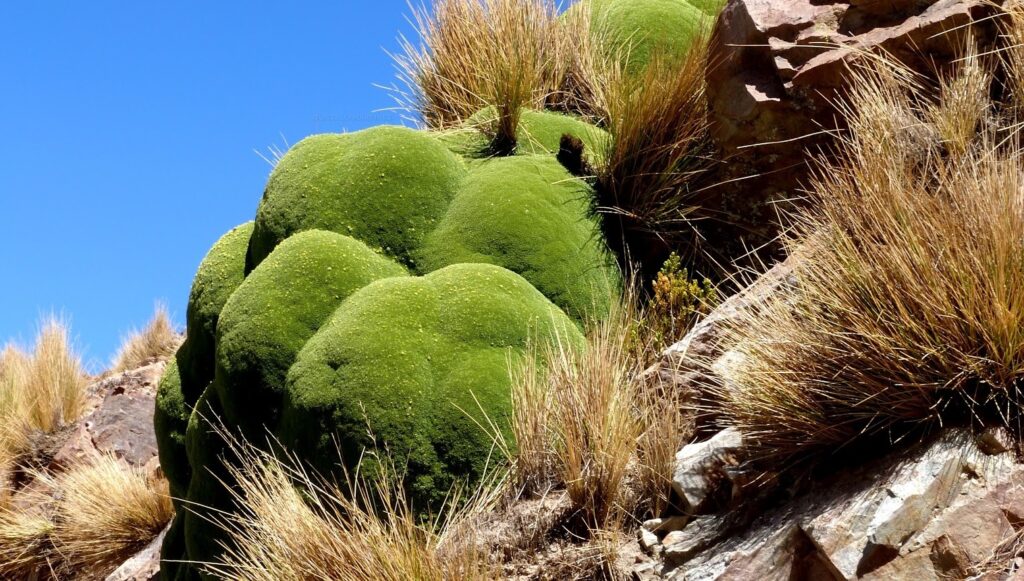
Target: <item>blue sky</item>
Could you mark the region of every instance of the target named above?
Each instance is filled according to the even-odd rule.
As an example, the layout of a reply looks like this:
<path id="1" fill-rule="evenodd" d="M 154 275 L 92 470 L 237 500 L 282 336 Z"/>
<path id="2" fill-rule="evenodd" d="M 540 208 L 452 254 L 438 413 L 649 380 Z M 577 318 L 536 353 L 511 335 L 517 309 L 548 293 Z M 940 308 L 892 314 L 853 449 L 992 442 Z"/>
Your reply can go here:
<path id="1" fill-rule="evenodd" d="M 270 168 L 254 151 L 295 142 L 310 134 L 401 122 L 397 112 L 373 112 L 393 105 L 388 93 L 372 85 L 391 83 L 395 74 L 385 50 L 397 49 L 397 33 L 408 30 L 406 0 L 337 0 L 318 2 L 16 2 L 0 6 L 0 238 L 0 338 L 30 342 L 41 316 L 53 312 L 66 315 L 87 362 L 94 371 L 106 365 L 125 333 L 146 323 L 157 300 L 166 301 L 177 324 L 183 325 L 187 293 L 197 264 L 221 233 L 252 218 Z"/>

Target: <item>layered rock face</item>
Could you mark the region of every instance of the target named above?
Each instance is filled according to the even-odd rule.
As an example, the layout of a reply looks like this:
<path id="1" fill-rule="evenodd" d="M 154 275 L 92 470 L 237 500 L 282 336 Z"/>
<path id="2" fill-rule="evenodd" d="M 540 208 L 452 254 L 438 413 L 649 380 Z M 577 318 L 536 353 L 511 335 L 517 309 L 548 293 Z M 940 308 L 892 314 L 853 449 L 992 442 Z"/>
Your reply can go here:
<path id="1" fill-rule="evenodd" d="M 707 423 L 697 442 L 685 446 L 677 453 L 674 474 L 675 503 L 666 516 L 644 523 L 638 542 L 651 558 L 635 568 L 634 578 L 685 580 L 874 580 L 1017 579 L 1024 576 L 1024 561 L 1017 559 L 1024 522 L 1024 468 L 1017 440 L 1002 427 L 983 430 L 947 429 L 922 439 L 897 442 L 862 464 L 840 468 L 766 497 L 755 492 L 743 467 L 744 436 L 732 428 L 715 433 Z M 648 372 L 652 377 L 701 399 L 710 385 L 728 389 L 729 367 L 738 355 L 725 340 L 728 327 L 792 284 L 800 258 L 798 254 L 773 268 L 715 310 L 678 343 L 665 351 L 662 360 Z"/>
<path id="2" fill-rule="evenodd" d="M 971 35 L 984 46 L 996 38 L 995 3 L 984 0 L 854 0 L 849 2 L 808 0 L 732 0 L 726 5 L 717 22 L 713 33 L 707 78 L 714 137 L 728 160 L 722 178 L 730 183 L 723 193 L 722 209 L 737 220 L 748 239 L 762 241 L 773 236 L 780 201 L 796 199 L 808 177 L 808 157 L 826 150 L 840 124 L 835 108 L 850 80 L 850 66 L 870 51 L 885 51 L 927 77 L 938 63 L 951 63 Z"/>
<path id="3" fill-rule="evenodd" d="M 765 511 L 746 523 L 722 514 L 696 514 L 649 521 L 644 531 L 646 548 L 659 558 L 660 564 L 637 573 L 645 577 L 680 580 L 808 579 L 819 580 L 877 580 L 898 579 L 927 580 L 981 578 L 994 580 L 1011 578 L 1019 567 L 1011 558 L 1020 540 L 1019 528 L 1024 519 L 1024 465 L 1002 442 L 1005 436 L 994 431 L 978 435 L 952 430 L 937 439 L 877 463 L 837 474 L 831 482 L 822 482 L 817 489 Z M 730 450 L 706 445 L 715 439 L 680 451 L 677 484 L 693 485 L 693 467 L 715 461 Z M 701 445 L 701 450 L 686 449 Z"/>

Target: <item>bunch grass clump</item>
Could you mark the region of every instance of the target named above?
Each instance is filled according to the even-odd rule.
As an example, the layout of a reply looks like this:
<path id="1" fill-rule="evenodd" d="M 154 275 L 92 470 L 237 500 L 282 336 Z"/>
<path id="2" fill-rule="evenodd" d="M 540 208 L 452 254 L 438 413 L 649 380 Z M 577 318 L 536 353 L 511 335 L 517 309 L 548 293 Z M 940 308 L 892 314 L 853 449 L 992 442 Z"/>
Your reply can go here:
<path id="1" fill-rule="evenodd" d="M 104 455 L 85 465 L 76 466 L 55 478 L 53 486 L 59 493 L 55 512 L 54 543 L 67 568 L 87 570 L 109 568 L 122 562 L 155 538 L 171 519 L 174 512 L 166 481 L 147 478 L 141 469 L 129 465 L 124 461 L 109 455 Z"/>
<path id="2" fill-rule="evenodd" d="M 811 190 L 815 208 L 795 217 L 788 249 L 800 255 L 794 285 L 769 297 L 735 326 L 728 340 L 736 352 L 719 390 L 725 423 L 742 429 L 753 449 L 753 461 L 783 469 L 840 451 L 864 451 L 871 442 L 892 442 L 950 425 L 1003 425 L 1019 433 L 1024 356 L 1024 173 L 1020 147 L 1001 129 L 1014 124 L 1005 107 L 989 99 L 992 74 L 976 51 L 970 51 L 935 85 L 882 57 L 857 72 L 845 112 L 850 130 L 835 161 L 822 163 Z"/>
<path id="3" fill-rule="evenodd" d="M 87 464 L 73 466 L 67 472 L 56 475 L 39 472 L 32 473 L 36 486 L 20 504 L 0 508 L 0 576 L 5 579 L 66 578 L 104 574 L 131 556 L 154 538 L 173 516 L 173 509 L 165 482 L 149 480 L 141 471 L 112 456 L 101 456 Z"/>
<path id="4" fill-rule="evenodd" d="M 0 507 L 0 577 L 7 579 L 30 579 L 37 575 L 53 574 L 56 556 L 51 537 L 54 527 L 53 520 L 41 511 L 16 510 L 9 507 Z"/>
<path id="5" fill-rule="evenodd" d="M 550 0 L 439 0 L 429 9 L 424 6 L 412 11 L 419 44 L 401 38 L 402 54 L 396 57 L 400 79 L 407 89 L 396 93 L 401 106 L 418 114 L 427 126 L 437 129 L 455 128 L 486 107 L 493 107 L 495 114 L 490 126 L 483 129 L 492 136 L 492 147 L 497 154 L 510 154 L 514 148 L 520 113 L 523 108 L 542 109 L 547 101 L 558 92 L 567 74 L 566 55 L 571 46 L 559 20 L 557 6 Z"/>
<path id="6" fill-rule="evenodd" d="M 692 222 L 702 208 L 702 179 L 711 165 L 712 145 L 704 76 L 708 65 L 707 35 L 695 39 L 690 49 L 682 57 L 656 53 L 642 72 L 630 73 L 620 57 L 599 59 L 595 75 L 599 76 L 597 101 L 607 129 L 612 137 L 595 170 L 599 210 L 607 214 L 608 234 L 612 245 L 656 237 L 677 243 L 679 234 L 692 231 Z"/>
<path id="7" fill-rule="evenodd" d="M 0 354 L 0 472 L 9 467 L 25 449 L 33 432 L 50 433 L 78 419 L 84 410 L 86 380 L 79 357 L 72 349 L 67 325 L 55 317 L 44 321 L 31 352 L 9 344 Z"/>
<path id="8" fill-rule="evenodd" d="M 654 344 L 640 341 L 647 317 L 631 289 L 604 321 L 593 323 L 588 332 L 586 349 L 572 349 L 560 344 L 533 354 L 520 368 L 514 368 L 512 429 L 517 449 L 513 462 L 516 484 L 528 495 L 540 495 L 553 488 L 564 488 L 577 519 L 592 536 L 624 530 L 636 515 L 661 513 L 668 503 L 674 454 L 689 436 L 690 424 L 682 400 L 644 373 Z"/>
<path id="9" fill-rule="evenodd" d="M 137 368 L 159 360 L 168 358 L 175 353 L 181 342 L 181 338 L 172 324 L 166 306 L 158 304 L 152 319 L 143 330 L 134 332 L 126 338 L 119 350 L 112 368 L 113 373 L 118 373 Z"/>
<path id="10" fill-rule="evenodd" d="M 475 541 L 474 517 L 492 505 L 501 481 L 492 479 L 467 500 L 454 493 L 440 514 L 425 521 L 418 517 L 397 480 L 388 470 L 377 471 L 373 476 L 351 475 L 345 484 L 332 483 L 311 472 L 295 457 L 285 453 L 279 457 L 259 449 L 226 435 L 236 461 L 227 466 L 237 485 L 232 492 L 240 511 L 212 518 L 229 534 L 221 560 L 203 565 L 208 573 L 219 577 L 252 581 L 303 581 L 313 579 L 388 580 L 393 581 L 466 579 L 483 581 L 502 577 Z M 394 467 L 385 455 L 373 452 L 379 464 Z"/>

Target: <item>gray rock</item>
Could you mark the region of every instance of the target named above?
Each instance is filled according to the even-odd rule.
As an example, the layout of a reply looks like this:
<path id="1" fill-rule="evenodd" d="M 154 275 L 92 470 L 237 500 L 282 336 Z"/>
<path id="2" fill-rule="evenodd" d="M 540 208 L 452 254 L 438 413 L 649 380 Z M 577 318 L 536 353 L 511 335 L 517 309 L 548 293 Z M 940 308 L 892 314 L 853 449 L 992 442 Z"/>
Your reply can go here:
<path id="1" fill-rule="evenodd" d="M 671 533 L 662 541 L 668 578 L 688 581 L 734 579 L 907 579 L 915 581 L 969 577 L 979 565 L 991 559 L 997 547 L 1007 546 L 1018 538 L 1014 526 L 1024 521 L 1024 466 L 1010 452 L 994 456 L 983 453 L 970 433 L 952 430 L 925 445 L 919 445 L 893 457 L 835 475 L 830 484 L 767 511 L 730 534 L 714 533 L 713 523 L 721 527 L 722 515 L 701 516 L 682 531 Z"/>
<path id="2" fill-rule="evenodd" d="M 106 577 L 104 581 L 149 581 L 157 578 L 160 571 L 160 552 L 163 540 L 170 526 L 169 524 L 162 532 L 147 545 L 144 549 L 128 560 Z"/>
<path id="3" fill-rule="evenodd" d="M 708 440 L 684 446 L 676 455 L 673 479 L 673 488 L 679 498 L 686 505 L 684 509 L 687 514 L 696 514 L 706 507 L 709 497 L 714 493 L 718 475 L 724 474 L 724 468 L 729 462 L 731 454 L 739 450 L 743 444 L 743 439 L 738 430 L 728 429 L 720 432 Z"/>

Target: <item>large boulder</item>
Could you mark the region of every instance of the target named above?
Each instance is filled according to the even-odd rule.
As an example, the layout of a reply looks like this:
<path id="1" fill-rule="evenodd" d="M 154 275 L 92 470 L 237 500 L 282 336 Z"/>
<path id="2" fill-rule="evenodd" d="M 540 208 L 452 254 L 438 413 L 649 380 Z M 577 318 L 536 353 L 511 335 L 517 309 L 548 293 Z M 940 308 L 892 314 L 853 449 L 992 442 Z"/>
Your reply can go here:
<path id="1" fill-rule="evenodd" d="M 984 46 L 996 39 L 996 25 L 992 17 L 999 3 L 986 0 L 887 0 L 880 2 L 861 0 L 730 0 L 720 15 L 712 36 L 707 82 L 714 138 L 729 161 L 721 180 L 730 180 L 719 209 L 736 219 L 746 238 L 754 243 L 770 240 L 777 232 L 778 203 L 797 198 L 808 176 L 808 156 L 827 148 L 841 122 L 835 108 L 850 80 L 848 65 L 872 52 L 885 51 L 923 75 L 933 75 L 936 62 L 953 62 L 970 34 Z"/>

